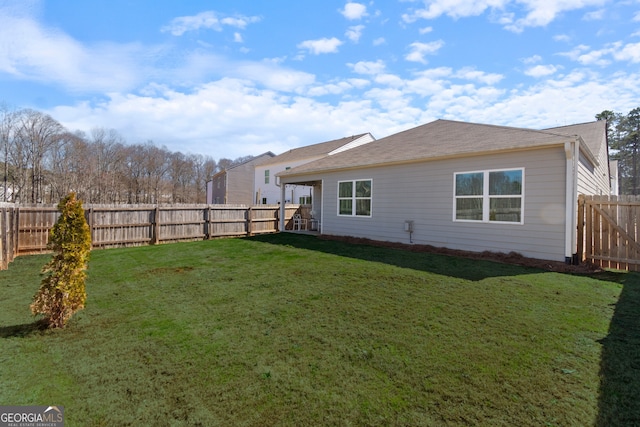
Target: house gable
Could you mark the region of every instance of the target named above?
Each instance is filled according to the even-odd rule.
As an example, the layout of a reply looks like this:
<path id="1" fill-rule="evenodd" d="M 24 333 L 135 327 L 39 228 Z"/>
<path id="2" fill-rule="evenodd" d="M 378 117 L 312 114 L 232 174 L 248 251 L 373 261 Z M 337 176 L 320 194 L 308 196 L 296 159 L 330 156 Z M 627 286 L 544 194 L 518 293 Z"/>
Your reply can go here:
<path id="1" fill-rule="evenodd" d="M 212 179 L 207 184 L 207 203 L 214 204 L 230 204 L 251 205 L 253 198 L 253 185 L 254 171 L 256 166 L 272 158 L 276 155 L 269 151 L 232 166 L 213 175 Z"/>
<path id="2" fill-rule="evenodd" d="M 357 135 L 351 136 L 316 144 L 292 149 L 272 158 L 256 167 L 254 186 L 256 192 L 255 197 L 255 204 L 272 204 L 281 202 L 281 192 L 276 182 L 277 174 L 337 153 L 343 152 L 369 143 L 375 139 L 369 132 Z M 298 185 L 285 194 L 285 201 L 296 203 L 309 203 L 312 196 L 310 187 Z"/>

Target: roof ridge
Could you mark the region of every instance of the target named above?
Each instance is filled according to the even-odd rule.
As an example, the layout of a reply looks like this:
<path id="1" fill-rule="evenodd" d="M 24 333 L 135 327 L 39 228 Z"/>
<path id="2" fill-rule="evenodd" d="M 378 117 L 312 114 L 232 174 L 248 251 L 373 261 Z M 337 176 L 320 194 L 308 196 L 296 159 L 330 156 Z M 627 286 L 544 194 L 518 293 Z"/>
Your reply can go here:
<path id="1" fill-rule="evenodd" d="M 348 139 L 355 140 L 362 137 L 363 136 L 368 134 L 370 132 L 364 132 L 366 133 L 352 135 L 325 141 L 308 145 L 292 148 L 288 150 L 283 153 L 280 154 L 282 154 L 290 152 L 297 150 L 307 149 L 312 147 L 316 147 L 323 144 L 328 144 L 337 142 L 343 140 Z"/>

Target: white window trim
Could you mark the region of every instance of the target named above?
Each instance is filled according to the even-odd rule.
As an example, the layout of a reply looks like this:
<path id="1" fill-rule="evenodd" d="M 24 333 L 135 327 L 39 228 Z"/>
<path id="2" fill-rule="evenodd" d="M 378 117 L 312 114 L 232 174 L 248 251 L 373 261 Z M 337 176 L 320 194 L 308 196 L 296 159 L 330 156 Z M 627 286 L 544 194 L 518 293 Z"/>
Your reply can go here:
<path id="1" fill-rule="evenodd" d="M 337 203 L 337 215 L 341 217 L 372 218 L 373 208 L 373 179 L 369 178 L 357 178 L 359 179 L 343 180 L 337 182 L 337 193 L 336 197 Z M 345 182 L 351 182 L 352 184 L 353 194 L 351 198 L 352 202 L 352 213 L 348 215 L 349 214 L 341 214 L 340 211 L 340 184 Z M 356 199 L 355 193 L 355 183 L 358 181 L 371 181 L 371 197 L 365 198 L 361 197 Z M 360 199 L 366 199 L 370 200 L 370 215 L 356 215 L 356 200 Z"/>
<path id="2" fill-rule="evenodd" d="M 510 168 L 455 172 L 453 176 L 453 207 L 452 218 L 454 222 L 477 223 L 505 224 L 514 225 L 524 225 L 525 199 L 525 167 L 519 168 Z M 520 195 L 499 195 L 489 196 L 489 174 L 492 172 L 508 172 L 510 171 L 521 171 L 522 175 L 522 191 Z M 490 198 L 512 198 L 514 197 L 521 197 L 520 216 L 520 222 L 506 221 L 490 221 Z M 483 173 L 483 194 L 470 196 L 456 196 L 456 179 L 457 175 L 468 174 L 474 173 Z M 483 220 L 456 219 L 457 199 L 468 198 L 480 198 L 481 196 L 483 200 Z"/>

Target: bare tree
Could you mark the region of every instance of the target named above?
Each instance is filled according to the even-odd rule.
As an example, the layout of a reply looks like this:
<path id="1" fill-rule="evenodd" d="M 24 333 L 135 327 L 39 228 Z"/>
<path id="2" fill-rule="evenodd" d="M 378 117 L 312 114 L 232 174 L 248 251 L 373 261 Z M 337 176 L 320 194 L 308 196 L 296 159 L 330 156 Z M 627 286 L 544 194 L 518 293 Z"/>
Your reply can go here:
<path id="1" fill-rule="evenodd" d="M 123 192 L 124 188 L 121 178 L 123 174 L 121 170 L 125 161 L 126 153 L 124 144 L 124 140 L 115 129 L 94 128 L 91 132 L 90 145 L 91 143 L 96 168 L 94 172 L 96 179 L 96 183 L 95 192 L 92 196 L 91 201 L 98 203 L 118 203 L 124 200 Z"/>
<path id="2" fill-rule="evenodd" d="M 231 167 L 252 157 L 243 157 L 233 160 L 224 157 L 217 162 L 209 156 L 171 152 L 165 147 L 157 147 L 150 140 L 144 144 L 129 145 L 114 129 L 93 128 L 88 136 L 80 131 L 70 132 L 48 115 L 29 109 L 14 110 L 0 103 L 0 165 L 3 178 L 0 184 L 0 201 L 14 201 L 38 203 L 58 200 L 70 191 L 76 192 L 83 201 L 90 203 L 204 203 L 206 196 L 206 183 L 215 172 Z"/>
<path id="3" fill-rule="evenodd" d="M 2 201 L 10 201 L 9 188 L 9 172 L 10 164 L 9 151 L 13 141 L 15 130 L 16 111 L 11 108 L 3 102 L 0 106 L 0 145 L 1 149 L 3 173 L 2 188 Z"/>
<path id="4" fill-rule="evenodd" d="M 25 151 L 30 177 L 30 196 L 29 201 L 33 203 L 43 202 L 44 196 L 44 171 L 46 166 L 47 157 L 55 147 L 65 130 L 63 126 L 48 115 L 39 112 L 34 110 L 27 109 L 22 111 L 18 118 L 17 129 L 17 138 L 20 142 L 20 149 Z"/>
<path id="5" fill-rule="evenodd" d="M 93 157 L 91 151 L 91 146 L 82 133 L 78 132 L 74 133 L 66 132 L 60 136 L 56 149 L 52 151 L 50 155 L 51 161 L 49 182 L 51 189 L 51 201 L 60 200 L 71 192 L 76 193 L 79 199 L 89 201 L 92 193 L 95 179 L 94 172 Z"/>
<path id="6" fill-rule="evenodd" d="M 156 147 L 150 140 L 144 145 L 145 159 L 144 165 L 145 179 L 145 202 L 150 203 L 158 203 L 164 200 L 164 186 L 167 174 L 170 154 L 164 147 L 160 148 Z"/>
<path id="7" fill-rule="evenodd" d="M 195 182 L 195 186 L 193 190 L 193 194 L 197 203 L 206 203 L 206 184 L 216 171 L 217 165 L 215 160 L 208 156 L 196 155 L 198 156 L 194 156 Z"/>

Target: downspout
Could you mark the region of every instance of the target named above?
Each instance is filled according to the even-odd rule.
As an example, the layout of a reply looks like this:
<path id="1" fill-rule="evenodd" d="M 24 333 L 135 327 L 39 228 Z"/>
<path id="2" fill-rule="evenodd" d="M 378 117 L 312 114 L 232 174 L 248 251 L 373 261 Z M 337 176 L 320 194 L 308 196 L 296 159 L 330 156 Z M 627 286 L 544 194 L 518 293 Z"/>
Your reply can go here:
<path id="1" fill-rule="evenodd" d="M 566 159 L 566 188 L 565 231 L 565 264 L 576 264 L 578 259 L 577 252 L 577 196 L 578 167 L 577 163 L 579 158 L 579 142 L 577 138 L 570 142 L 566 142 L 564 146 Z"/>

